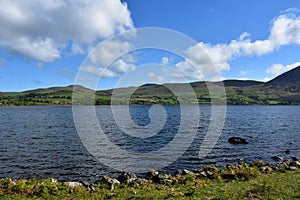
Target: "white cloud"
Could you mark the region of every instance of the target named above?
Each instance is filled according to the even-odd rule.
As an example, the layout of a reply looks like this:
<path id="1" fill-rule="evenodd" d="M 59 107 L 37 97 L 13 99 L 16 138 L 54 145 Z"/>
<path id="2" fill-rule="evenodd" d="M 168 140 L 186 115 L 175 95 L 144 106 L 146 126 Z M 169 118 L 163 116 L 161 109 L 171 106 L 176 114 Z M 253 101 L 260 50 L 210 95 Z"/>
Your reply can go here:
<path id="1" fill-rule="evenodd" d="M 247 32 L 245 32 L 241 34 L 239 38 L 240 41 L 244 40 L 250 37 L 250 34 Z"/>
<path id="2" fill-rule="evenodd" d="M 232 59 L 234 53 L 231 48 L 223 44 L 212 45 L 203 43 L 204 42 L 201 42 L 196 45 L 191 47 L 187 50 L 187 54 L 188 56 L 187 60 L 194 66 L 204 74 L 207 72 L 214 71 L 217 69 L 221 71 L 230 69 L 230 65 L 228 63 L 229 60 Z M 215 66 L 212 65 L 214 64 Z"/>
<path id="3" fill-rule="evenodd" d="M 117 75 L 116 73 L 108 69 L 95 67 L 96 66 L 85 65 L 87 66 L 82 66 L 80 67 L 80 71 L 88 74 L 89 75 L 93 75 L 98 77 L 102 76 L 100 77 L 111 78 L 116 77 Z"/>
<path id="4" fill-rule="evenodd" d="M 130 50 L 132 46 L 133 45 L 126 41 L 113 40 L 109 40 L 102 44 L 101 44 L 94 49 L 89 56 L 90 61 L 94 64 L 99 65 L 100 65 L 103 67 L 107 67 L 106 65 L 110 64 L 117 59 L 122 56 L 122 53 Z"/>
<path id="5" fill-rule="evenodd" d="M 0 48 L 7 52 L 20 55 L 24 57 L 37 60 L 43 62 L 51 62 L 62 57 L 62 52 L 69 51 L 81 54 L 83 50 L 82 46 L 88 46 L 92 45 L 97 41 L 118 32 L 121 32 L 127 29 L 133 28 L 132 20 L 129 12 L 126 3 L 121 3 L 120 0 L 69 0 L 28 0 L 24 1 L 4 0 L 0 0 Z M 66 44 L 71 44 L 71 49 L 70 46 Z"/>
<path id="6" fill-rule="evenodd" d="M 79 44 L 73 43 L 71 47 L 71 55 L 82 55 L 86 52 L 84 50 Z"/>
<path id="7" fill-rule="evenodd" d="M 162 58 L 160 63 L 163 65 L 169 65 L 169 61 L 168 57 L 164 57 Z"/>
<path id="8" fill-rule="evenodd" d="M 126 60 L 120 59 L 117 60 L 117 61 L 113 63 L 111 68 L 108 69 L 110 69 L 117 73 L 124 73 L 129 71 L 137 69 L 135 65 L 125 61 Z"/>
<path id="9" fill-rule="evenodd" d="M 164 81 L 164 77 L 162 76 L 157 76 L 157 82 L 162 83 Z"/>
<path id="10" fill-rule="evenodd" d="M 249 74 L 253 72 L 254 71 L 248 70 L 242 70 L 241 72 L 240 70 L 240 75 L 244 76 Z"/>
<path id="11" fill-rule="evenodd" d="M 245 77 L 240 77 L 238 78 L 234 78 L 232 79 L 241 80 L 249 80 L 249 78 Z"/>
<path id="12" fill-rule="evenodd" d="M 154 72 L 149 72 L 147 75 L 148 78 L 154 78 L 155 76 Z"/>
<path id="13" fill-rule="evenodd" d="M 19 38 L 15 38 L 14 42 L 9 40 L 3 42 L 0 38 L 0 47 L 4 48 L 4 50 L 8 50 L 10 52 L 14 53 L 23 57 L 29 58 L 44 62 L 51 62 L 61 57 L 60 52 L 58 49 L 59 47 L 55 42 L 55 41 L 49 38 L 41 39 L 32 39 L 25 37 L 21 37 Z"/>
<path id="14" fill-rule="evenodd" d="M 283 72 L 284 68 L 285 67 L 281 64 L 275 64 L 273 65 L 269 68 L 266 70 L 267 75 L 268 74 L 277 75 Z"/>
<path id="15" fill-rule="evenodd" d="M 36 65 L 38 69 L 43 70 L 48 70 L 48 67 L 43 64 L 42 62 L 38 62 Z"/>
<path id="16" fill-rule="evenodd" d="M 298 62 L 288 65 L 285 66 L 286 71 L 288 71 L 295 68 L 300 66 L 300 62 Z"/>
<path id="17" fill-rule="evenodd" d="M 135 63 L 136 61 L 134 57 L 134 53 L 130 53 L 123 55 L 124 52 L 128 52 L 132 48 L 132 44 L 126 41 L 114 40 L 108 40 L 98 46 L 90 53 L 88 62 L 92 63 L 92 65 L 99 66 L 98 68 L 107 68 L 107 70 L 111 71 L 114 75 L 110 74 L 109 76 L 114 77 L 118 76 L 119 74 L 127 72 L 136 69 Z"/>
<path id="18" fill-rule="evenodd" d="M 283 15 L 279 17 L 275 20 L 271 31 L 270 40 L 274 42 L 278 46 L 282 45 L 295 44 L 300 44 L 300 19 L 294 15 L 290 13 L 289 14 Z"/>
<path id="19" fill-rule="evenodd" d="M 172 73 L 172 77 L 173 77 L 180 80 L 181 79 L 193 79 L 197 80 L 202 78 L 202 74 L 194 67 L 188 62 L 187 61 L 183 61 L 178 63 L 174 66 L 174 71 L 175 69 L 176 73 Z"/>
<path id="20" fill-rule="evenodd" d="M 159 76 L 157 75 L 153 72 L 149 72 L 147 75 L 147 78 L 151 80 L 152 81 L 159 83 L 161 83 L 165 80 L 163 76 Z"/>
<path id="21" fill-rule="evenodd" d="M 194 66 L 204 75 L 210 72 L 230 70 L 230 62 L 235 59 L 239 57 L 260 56 L 270 53 L 274 52 L 282 46 L 292 44 L 300 44 L 300 18 L 294 14 L 293 15 L 290 10 L 288 12 L 281 15 L 273 21 L 269 36 L 266 40 L 261 40 L 251 41 L 249 33 L 245 32 L 241 34 L 238 40 L 233 40 L 228 44 L 222 44 L 222 43 L 213 45 L 208 43 L 201 42 L 191 47 L 187 51 L 187 60 Z M 187 64 L 178 63 L 177 70 L 182 71 L 187 68 Z M 276 73 L 275 71 L 279 71 L 279 66 L 275 66 L 272 72 L 272 69 L 268 70 L 269 73 Z M 211 61 L 208 59 L 207 54 L 211 59 Z M 180 67 L 184 68 L 179 70 Z"/>
<path id="22" fill-rule="evenodd" d="M 299 66 L 300 66 L 300 62 L 298 62 L 288 65 L 285 66 L 281 64 L 275 64 L 271 66 L 271 67 L 266 70 L 266 73 L 269 74 L 274 75 L 278 75 L 290 70 L 295 68 Z"/>
<path id="23" fill-rule="evenodd" d="M 273 78 L 267 77 L 264 78 L 260 81 L 264 82 L 267 82 L 271 80 Z"/>

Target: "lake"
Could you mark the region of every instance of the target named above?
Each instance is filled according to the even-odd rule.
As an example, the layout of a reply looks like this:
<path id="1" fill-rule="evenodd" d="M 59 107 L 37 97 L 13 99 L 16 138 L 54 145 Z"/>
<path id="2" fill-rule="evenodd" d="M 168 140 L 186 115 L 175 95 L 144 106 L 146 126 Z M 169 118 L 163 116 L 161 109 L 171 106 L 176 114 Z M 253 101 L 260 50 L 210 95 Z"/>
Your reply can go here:
<path id="1" fill-rule="evenodd" d="M 61 180 L 88 180 L 92 181 L 104 174 L 114 176 L 119 172 L 104 165 L 92 156 L 83 145 L 76 131 L 72 113 L 72 107 L 45 106 L 43 107 L 0 107 L 0 177 L 22 178 L 45 177 L 52 177 Z M 268 163 L 274 162 L 270 157 L 277 155 L 289 158 L 293 156 L 300 157 L 300 106 L 227 106 L 226 121 L 217 143 L 209 154 L 203 158 L 198 158 L 199 149 L 209 125 L 211 106 L 200 106 L 200 121 L 199 126 L 195 127 L 196 133 L 194 140 L 185 153 L 178 159 L 170 165 L 160 170 L 172 174 L 178 169 L 194 169 L 200 166 L 213 164 L 220 167 L 228 163 L 236 162 L 243 157 L 247 162 L 260 159 Z M 164 106 L 167 115 L 166 122 L 159 133 L 148 138 L 131 137 L 118 128 L 112 117 L 111 108 L 107 106 L 96 106 L 97 118 L 107 137 L 116 145 L 127 151 L 141 153 L 147 153 L 162 148 L 174 138 L 177 132 L 180 121 L 180 106 Z M 129 109 L 133 121 L 139 125 L 144 126 L 150 123 L 149 112 L 150 106 L 133 106 Z M 232 145 L 227 140 L 232 136 L 239 136 L 244 138 L 250 143 L 246 145 Z M 286 148 L 291 150 L 289 155 L 285 153 Z M 190 106 L 190 113 L 197 107 Z M 150 130 L 140 129 L 141 132 Z"/>

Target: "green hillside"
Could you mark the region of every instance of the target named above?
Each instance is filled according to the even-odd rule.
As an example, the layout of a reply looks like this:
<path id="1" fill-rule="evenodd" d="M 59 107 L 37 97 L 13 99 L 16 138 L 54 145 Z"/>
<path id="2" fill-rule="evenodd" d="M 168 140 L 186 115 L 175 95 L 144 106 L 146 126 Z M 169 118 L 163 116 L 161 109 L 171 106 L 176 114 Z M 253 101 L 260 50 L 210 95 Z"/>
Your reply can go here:
<path id="1" fill-rule="evenodd" d="M 154 104 L 169 105 L 178 105 L 179 101 L 176 95 L 180 95 L 184 99 L 184 103 L 189 104 L 211 104 L 211 98 L 220 99 L 220 104 L 241 105 L 300 105 L 300 66 L 279 76 L 268 82 L 261 82 L 249 80 L 226 80 L 222 82 L 194 82 L 189 84 L 185 83 L 173 83 L 161 85 L 153 84 L 146 84 L 139 87 L 121 88 L 117 88 L 113 90 L 106 90 L 94 91 L 85 87 L 76 85 L 76 96 L 84 98 L 87 97 L 95 97 L 95 105 L 110 105 L 113 93 L 118 95 L 114 95 L 114 104 L 124 104 L 128 102 L 133 105 L 150 105 Z M 32 105 L 72 105 L 73 85 L 65 87 L 53 87 L 49 88 L 32 90 L 21 92 L 0 92 L 0 105 L 4 106 L 19 105 L 29 106 Z M 226 92 L 226 98 L 227 102 L 221 101 L 225 98 L 217 93 L 208 93 L 207 83 L 216 87 L 224 85 Z M 192 98 L 192 94 L 188 93 L 186 88 L 192 86 L 197 98 L 197 102 Z M 179 92 L 175 95 L 169 88 L 175 88 Z M 134 91 L 131 96 L 130 91 Z"/>

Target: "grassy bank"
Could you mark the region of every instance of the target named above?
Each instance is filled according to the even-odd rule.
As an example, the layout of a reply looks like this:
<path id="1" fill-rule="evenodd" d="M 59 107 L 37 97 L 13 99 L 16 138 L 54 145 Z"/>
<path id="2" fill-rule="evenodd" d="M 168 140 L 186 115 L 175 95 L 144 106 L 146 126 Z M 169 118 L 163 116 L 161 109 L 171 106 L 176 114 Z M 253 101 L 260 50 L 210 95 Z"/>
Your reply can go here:
<path id="1" fill-rule="evenodd" d="M 7 178 L 0 181 L 0 199 L 300 199 L 300 170 L 295 167 L 290 167 L 285 164 L 279 165 L 275 170 L 258 162 L 250 165 L 246 164 L 228 165 L 220 170 L 213 166 L 203 167 L 195 172 L 185 171 L 176 175 L 171 176 L 153 171 L 148 173 L 145 179 L 137 178 L 133 181 L 129 181 L 121 183 L 111 182 L 109 177 L 105 177 L 96 183 L 89 185 L 84 183 L 70 182 L 59 182 L 54 179 L 11 180 Z"/>

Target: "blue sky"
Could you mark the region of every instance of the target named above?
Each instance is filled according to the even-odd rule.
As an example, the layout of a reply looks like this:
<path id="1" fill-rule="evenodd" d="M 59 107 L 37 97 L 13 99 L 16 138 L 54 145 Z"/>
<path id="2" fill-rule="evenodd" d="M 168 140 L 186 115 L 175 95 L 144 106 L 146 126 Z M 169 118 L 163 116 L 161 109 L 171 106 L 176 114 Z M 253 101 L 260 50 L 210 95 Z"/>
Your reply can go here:
<path id="1" fill-rule="evenodd" d="M 222 79 L 249 79 L 267 81 L 281 73 L 300 65 L 300 2 L 296 0 L 246 0 L 206 1 L 190 0 L 186 1 L 180 0 L 167 1 L 163 0 L 125 0 L 121 2 L 117 0 L 82 0 L 62 0 L 14 1 L 9 0 L 0 2 L 0 91 L 20 91 L 44 87 L 74 85 L 74 79 L 78 71 L 91 49 L 112 35 L 136 28 L 147 27 L 159 27 L 171 29 L 182 33 L 194 39 L 198 44 L 189 49 L 186 59 L 205 73 L 207 70 L 197 58 L 201 49 L 208 53 L 212 61 L 218 68 Z M 101 80 L 98 89 L 114 88 L 118 80 L 128 73 L 136 70 L 140 66 L 152 68 L 145 70 L 145 75 L 137 75 L 146 82 L 154 82 L 161 83 L 177 80 L 164 77 L 159 67 L 149 67 L 148 63 L 163 63 L 166 68 L 174 69 L 183 74 L 190 81 L 196 81 L 202 79 L 193 73 L 186 73 L 189 69 L 184 59 L 166 52 L 155 50 L 135 51 L 117 60 Z M 100 66 L 90 66 L 84 70 L 91 73 L 98 74 L 103 71 Z M 142 82 L 133 81 L 129 84 L 142 84 Z M 134 81 L 134 75 L 130 74 L 130 79 Z M 123 44 L 119 48 L 125 48 Z"/>

